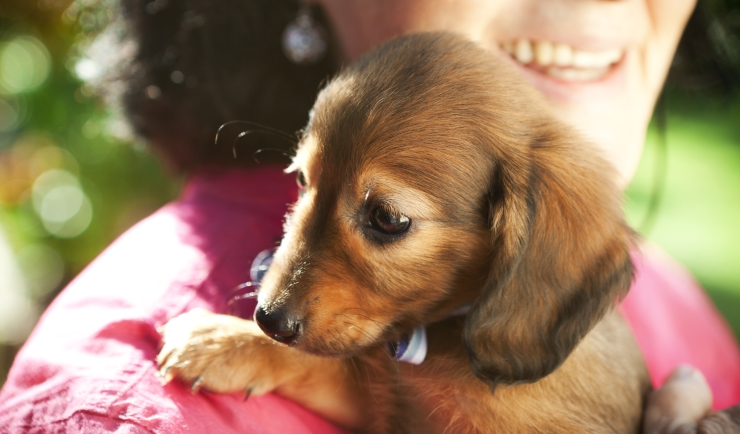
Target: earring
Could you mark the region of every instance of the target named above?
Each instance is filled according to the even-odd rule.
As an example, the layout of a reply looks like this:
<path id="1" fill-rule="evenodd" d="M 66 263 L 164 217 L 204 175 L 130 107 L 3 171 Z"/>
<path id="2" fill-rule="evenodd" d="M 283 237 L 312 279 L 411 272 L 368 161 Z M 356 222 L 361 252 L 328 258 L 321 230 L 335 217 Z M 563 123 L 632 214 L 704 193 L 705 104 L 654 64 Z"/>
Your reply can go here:
<path id="1" fill-rule="evenodd" d="M 284 54 L 292 63 L 300 65 L 308 65 L 315 64 L 323 58 L 327 51 L 326 30 L 317 22 L 312 18 L 309 6 L 301 6 L 295 20 L 288 24 L 283 33 L 282 38 L 282 42 Z"/>

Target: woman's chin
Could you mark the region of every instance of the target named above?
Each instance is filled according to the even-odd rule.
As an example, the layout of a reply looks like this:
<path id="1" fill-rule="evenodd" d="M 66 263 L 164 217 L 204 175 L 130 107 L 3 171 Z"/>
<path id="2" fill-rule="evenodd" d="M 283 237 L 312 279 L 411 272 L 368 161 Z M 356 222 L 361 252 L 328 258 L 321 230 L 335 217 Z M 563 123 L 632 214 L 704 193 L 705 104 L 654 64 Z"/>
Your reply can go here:
<path id="1" fill-rule="evenodd" d="M 564 74 L 537 66 L 523 65 L 504 52 L 500 52 L 500 56 L 508 63 L 549 102 L 556 116 L 561 120 L 572 126 L 592 142 L 604 150 L 605 156 L 616 167 L 619 177 L 618 182 L 625 187 L 633 175 L 639 161 L 650 114 L 651 107 L 645 107 L 645 98 L 634 98 L 637 93 L 635 86 L 639 81 L 632 80 L 630 84 L 630 75 L 634 75 L 637 70 L 634 57 L 627 52 L 620 60 L 601 73 L 594 71 L 581 74 L 575 73 L 568 79 L 568 71 Z"/>

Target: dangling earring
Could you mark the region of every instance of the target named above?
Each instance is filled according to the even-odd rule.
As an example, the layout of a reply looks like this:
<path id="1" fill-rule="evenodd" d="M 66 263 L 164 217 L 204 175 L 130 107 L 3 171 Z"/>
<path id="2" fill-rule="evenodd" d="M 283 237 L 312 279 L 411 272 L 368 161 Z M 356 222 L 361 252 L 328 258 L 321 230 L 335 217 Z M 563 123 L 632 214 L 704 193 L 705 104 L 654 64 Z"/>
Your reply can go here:
<path id="1" fill-rule="evenodd" d="M 304 5 L 299 10 L 296 19 L 287 25 L 282 36 L 282 42 L 284 54 L 292 63 L 300 65 L 309 65 L 317 63 L 323 58 L 326 53 L 327 49 L 326 31 L 319 23 L 315 21 L 311 15 L 310 8 Z"/>

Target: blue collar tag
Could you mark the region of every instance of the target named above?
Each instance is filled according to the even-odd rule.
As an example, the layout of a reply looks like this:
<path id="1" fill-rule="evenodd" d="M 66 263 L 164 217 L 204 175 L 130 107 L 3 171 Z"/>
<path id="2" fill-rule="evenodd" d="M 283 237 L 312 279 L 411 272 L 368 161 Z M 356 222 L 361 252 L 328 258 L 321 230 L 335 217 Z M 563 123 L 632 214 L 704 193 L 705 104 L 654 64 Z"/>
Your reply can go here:
<path id="1" fill-rule="evenodd" d="M 424 361 L 427 353 L 428 345 L 425 325 L 420 325 L 413 329 L 411 334 L 404 334 L 395 342 L 387 342 L 387 347 L 389 352 L 392 357 L 399 361 L 419 365 Z M 450 317 L 466 315 L 472 309 L 472 302 L 462 305 L 450 313 Z"/>
<path id="2" fill-rule="evenodd" d="M 387 346 L 390 353 L 396 360 L 417 365 L 421 364 L 425 359 L 427 351 L 427 339 L 426 330 L 424 325 L 420 325 L 415 328 L 410 335 L 406 334 L 402 335 L 397 342 L 387 342 Z"/>

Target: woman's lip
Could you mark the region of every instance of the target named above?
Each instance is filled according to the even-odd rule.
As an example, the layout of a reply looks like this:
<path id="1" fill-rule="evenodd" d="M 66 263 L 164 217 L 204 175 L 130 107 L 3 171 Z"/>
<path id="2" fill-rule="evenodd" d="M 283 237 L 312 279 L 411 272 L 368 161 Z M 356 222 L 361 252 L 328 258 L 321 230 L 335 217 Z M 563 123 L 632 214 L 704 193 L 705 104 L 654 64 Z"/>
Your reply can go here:
<path id="1" fill-rule="evenodd" d="M 626 71 L 629 61 L 629 51 L 627 51 L 621 60 L 610 66 L 608 71 L 602 76 L 597 79 L 589 81 L 566 81 L 549 75 L 545 72 L 523 65 L 515 60 L 508 54 L 502 50 L 498 50 L 498 55 L 507 63 L 513 66 L 515 70 L 547 98 L 559 102 L 570 102 L 589 103 L 613 97 L 623 90 L 626 79 Z"/>

